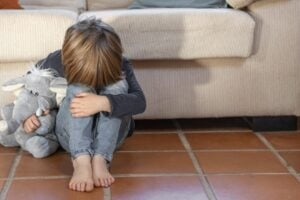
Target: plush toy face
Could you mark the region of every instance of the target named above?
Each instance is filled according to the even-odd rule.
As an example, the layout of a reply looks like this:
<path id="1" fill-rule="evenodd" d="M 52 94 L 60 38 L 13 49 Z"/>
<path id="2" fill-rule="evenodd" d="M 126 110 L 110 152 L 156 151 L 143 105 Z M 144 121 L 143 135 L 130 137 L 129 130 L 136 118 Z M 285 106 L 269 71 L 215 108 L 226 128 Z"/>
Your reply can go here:
<path id="1" fill-rule="evenodd" d="M 51 83 L 55 78 L 52 72 L 48 70 L 43 70 L 33 67 L 27 74 L 21 77 L 11 80 L 10 80 L 3 84 L 2 89 L 8 91 L 12 91 L 17 93 L 17 97 L 14 103 L 15 105 L 13 112 L 13 118 L 20 123 L 30 116 L 38 111 L 40 112 L 48 110 L 53 108 L 57 106 L 56 101 L 56 94 L 49 89 Z"/>
<path id="2" fill-rule="evenodd" d="M 27 91 L 32 92 L 32 94 L 36 96 L 53 97 L 54 93 L 49 89 L 51 81 L 55 78 L 50 74 L 48 75 L 45 73 L 43 77 L 43 72 L 39 72 L 37 71 L 35 72 L 29 71 L 25 77 L 25 80 L 24 89 L 29 90 Z"/>
<path id="3" fill-rule="evenodd" d="M 26 119 L 34 113 L 35 113 L 39 106 L 37 101 L 37 97 L 33 96 L 30 92 L 25 89 L 23 89 L 20 93 L 15 102 L 14 103 L 15 105 L 13 110 L 12 117 L 14 119 L 19 123 L 20 123 Z"/>

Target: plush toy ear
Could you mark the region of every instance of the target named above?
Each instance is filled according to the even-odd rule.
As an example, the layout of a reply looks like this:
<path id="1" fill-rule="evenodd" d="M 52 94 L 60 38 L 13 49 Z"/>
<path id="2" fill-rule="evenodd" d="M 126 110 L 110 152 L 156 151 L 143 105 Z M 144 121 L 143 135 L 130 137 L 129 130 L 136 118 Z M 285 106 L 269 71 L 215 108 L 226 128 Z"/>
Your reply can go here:
<path id="1" fill-rule="evenodd" d="M 55 78 L 51 81 L 50 86 L 50 90 L 55 93 L 56 93 L 56 97 L 57 105 L 60 105 L 63 99 L 66 95 L 67 86 L 67 82 L 65 78 L 58 77 L 56 78 Z"/>
<path id="2" fill-rule="evenodd" d="M 21 76 L 23 77 L 20 77 L 9 80 L 2 84 L 2 89 L 3 91 L 7 91 L 14 92 L 14 93 L 17 97 L 18 95 L 25 84 L 25 76 Z"/>

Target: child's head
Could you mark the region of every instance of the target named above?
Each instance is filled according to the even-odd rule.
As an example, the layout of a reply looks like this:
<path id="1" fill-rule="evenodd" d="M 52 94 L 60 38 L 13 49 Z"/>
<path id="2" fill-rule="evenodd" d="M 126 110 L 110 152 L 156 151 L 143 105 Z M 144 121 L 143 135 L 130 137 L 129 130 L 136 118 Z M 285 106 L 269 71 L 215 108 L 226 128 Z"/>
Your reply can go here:
<path id="1" fill-rule="evenodd" d="M 99 20 L 93 19 L 87 19 L 77 23 L 68 28 L 65 37 L 62 50 L 62 61 L 64 66 L 65 76 L 69 84 L 75 83 L 79 83 L 91 86 L 95 88 L 100 88 L 120 80 L 121 74 L 122 54 L 123 52 L 121 42 L 119 37 L 113 29 L 113 28 Z"/>

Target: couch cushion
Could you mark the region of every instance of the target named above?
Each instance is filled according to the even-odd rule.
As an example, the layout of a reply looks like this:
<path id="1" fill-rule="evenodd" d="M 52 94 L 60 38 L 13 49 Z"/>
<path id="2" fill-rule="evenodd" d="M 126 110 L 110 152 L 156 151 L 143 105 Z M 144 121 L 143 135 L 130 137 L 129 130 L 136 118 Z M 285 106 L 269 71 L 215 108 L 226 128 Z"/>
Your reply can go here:
<path id="1" fill-rule="evenodd" d="M 61 1 L 55 0 L 20 0 L 20 5 L 26 9 L 40 9 L 51 8 L 55 9 L 58 8 L 70 10 L 75 11 L 82 11 L 86 10 L 86 0 L 59 0 Z"/>
<path id="2" fill-rule="evenodd" d="M 255 1 L 258 1 L 256 0 L 227 0 L 227 3 L 233 7 L 233 8 L 237 9 L 245 7 L 249 5 Z"/>
<path id="3" fill-rule="evenodd" d="M 132 59 L 161 59 L 172 58 L 189 59 L 214 57 L 247 57 L 251 54 L 255 24 L 254 20 L 245 12 L 231 9 L 145 9 L 143 10 L 116 10 L 108 11 L 86 12 L 80 15 L 79 19 L 83 19 L 93 16 L 100 18 L 105 22 L 111 24 L 120 35 L 125 51 L 126 56 Z"/>
<path id="4" fill-rule="evenodd" d="M 126 8 L 135 0 L 87 0 L 87 9 L 90 10 L 100 10 L 115 9 Z"/>
<path id="5" fill-rule="evenodd" d="M 28 71 L 31 64 L 30 62 L 28 63 L 23 62 L 13 63 L 1 63 L 0 61 L 0 88 L 4 82 L 9 80 L 23 75 Z M 7 104 L 13 102 L 15 99 L 15 97 L 13 93 L 11 92 L 7 92 L 0 89 L 0 107 L 2 107 Z M 1 120 L 1 115 L 0 118 Z"/>
<path id="6" fill-rule="evenodd" d="M 16 10 L 4 10 L 0 12 L 0 62 L 13 62 L 37 60 L 43 58 L 53 51 L 61 48 L 65 32 L 68 27 L 76 21 L 77 15 L 75 12 L 60 10 L 24 10 L 20 11 Z"/>
<path id="7" fill-rule="evenodd" d="M 136 0 L 128 7 L 131 9 L 135 9 L 154 8 L 223 8 L 227 7 L 226 2 L 225 0 L 176 0 L 163 0 L 165 1 L 157 0 Z"/>

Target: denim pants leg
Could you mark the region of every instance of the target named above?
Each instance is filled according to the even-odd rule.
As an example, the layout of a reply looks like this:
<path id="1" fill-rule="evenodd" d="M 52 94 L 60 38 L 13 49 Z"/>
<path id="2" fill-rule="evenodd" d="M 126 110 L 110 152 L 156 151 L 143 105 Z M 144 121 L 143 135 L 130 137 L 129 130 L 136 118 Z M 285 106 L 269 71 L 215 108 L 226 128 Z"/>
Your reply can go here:
<path id="1" fill-rule="evenodd" d="M 106 115 L 102 113 L 98 114 L 98 119 L 96 127 L 96 136 L 93 145 L 95 155 L 99 154 L 103 157 L 110 163 L 113 157 L 113 154 L 117 147 L 120 146 L 126 137 L 129 131 L 130 122 L 131 120 L 131 116 L 127 116 L 122 118 L 112 117 Z M 126 80 L 121 80 L 117 82 L 104 88 L 105 89 L 99 93 L 101 94 L 110 94 L 114 95 L 128 93 L 128 85 Z"/>
<path id="2" fill-rule="evenodd" d="M 63 100 L 58 112 L 56 120 L 56 132 L 59 142 L 64 149 L 71 154 L 72 158 L 74 159 L 80 155 L 93 155 L 93 151 L 92 147 L 93 137 L 94 137 L 93 130 L 94 116 L 82 117 L 72 117 L 70 110 L 70 104 L 75 95 L 82 92 L 91 92 L 95 93 L 95 90 L 92 88 L 84 85 L 78 84 L 73 84 L 68 86 L 66 96 Z"/>

